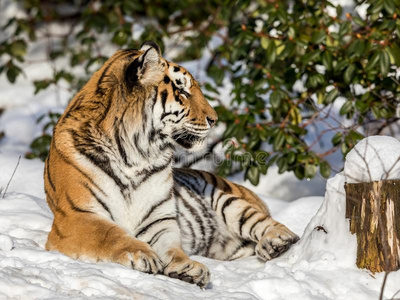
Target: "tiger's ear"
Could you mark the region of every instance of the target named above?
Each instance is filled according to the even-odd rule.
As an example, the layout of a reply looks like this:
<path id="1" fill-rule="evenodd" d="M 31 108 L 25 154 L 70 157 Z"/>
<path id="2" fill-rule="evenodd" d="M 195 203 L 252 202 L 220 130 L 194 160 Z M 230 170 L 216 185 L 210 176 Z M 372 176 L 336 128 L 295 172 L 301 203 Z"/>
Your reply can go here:
<path id="1" fill-rule="evenodd" d="M 156 43 L 152 41 L 146 41 L 141 45 L 140 50 L 142 51 L 146 51 L 150 49 L 150 48 L 154 48 L 157 52 L 159 56 L 161 56 L 161 52 L 160 48 L 157 43 Z"/>
<path id="2" fill-rule="evenodd" d="M 145 42 L 139 50 L 144 53 L 137 58 L 127 67 L 125 75 L 128 87 L 133 87 L 137 83 L 148 86 L 154 85 L 158 85 L 162 81 L 164 74 L 165 64 L 161 60 L 161 52 L 159 47 L 156 43 L 152 42 Z"/>

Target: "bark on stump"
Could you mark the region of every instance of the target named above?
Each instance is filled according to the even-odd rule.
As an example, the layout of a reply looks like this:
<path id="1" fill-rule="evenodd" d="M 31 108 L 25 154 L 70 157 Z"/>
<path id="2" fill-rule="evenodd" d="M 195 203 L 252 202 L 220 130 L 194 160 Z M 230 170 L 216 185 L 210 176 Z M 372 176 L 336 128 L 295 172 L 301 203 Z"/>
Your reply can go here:
<path id="1" fill-rule="evenodd" d="M 386 180 L 382 181 L 359 183 L 345 183 L 346 197 L 346 218 L 350 219 L 350 230 L 352 234 L 356 233 L 357 237 L 357 266 L 360 268 L 366 268 L 373 272 L 392 271 L 400 269 L 400 180 Z"/>

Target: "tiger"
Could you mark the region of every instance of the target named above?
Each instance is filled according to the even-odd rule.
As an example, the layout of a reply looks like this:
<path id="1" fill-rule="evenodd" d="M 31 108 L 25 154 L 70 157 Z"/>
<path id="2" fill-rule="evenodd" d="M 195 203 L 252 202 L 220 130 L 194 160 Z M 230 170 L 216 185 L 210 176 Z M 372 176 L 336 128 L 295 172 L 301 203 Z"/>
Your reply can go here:
<path id="1" fill-rule="evenodd" d="M 53 130 L 53 136 L 44 169 L 44 181 L 46 200 L 54 216 L 46 244 L 46 250 L 59 252 L 73 258 L 94 262 L 115 262 L 138 271 L 154 274 L 161 274 L 206 288 L 210 280 L 210 273 L 207 266 L 190 258 L 194 254 L 218 260 L 233 260 L 254 255 L 264 261 L 278 257 L 300 238 L 285 226 L 272 218 L 266 204 L 254 193 L 247 188 L 205 171 L 172 167 L 175 149 L 184 149 L 189 152 L 196 153 L 205 147 L 207 135 L 217 122 L 218 117 L 216 112 L 204 97 L 199 84 L 185 68 L 162 57 L 160 48 L 155 42 L 147 41 L 138 50 L 126 49 L 117 51 L 88 81 L 69 103 Z"/>

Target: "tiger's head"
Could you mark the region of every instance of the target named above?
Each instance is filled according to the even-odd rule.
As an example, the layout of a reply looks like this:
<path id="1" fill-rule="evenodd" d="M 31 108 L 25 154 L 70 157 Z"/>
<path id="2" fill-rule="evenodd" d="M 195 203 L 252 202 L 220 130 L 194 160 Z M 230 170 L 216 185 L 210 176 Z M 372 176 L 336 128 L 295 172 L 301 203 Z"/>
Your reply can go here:
<path id="1" fill-rule="evenodd" d="M 153 94 L 148 101 L 152 101 L 151 105 L 152 121 L 152 132 L 158 132 L 170 138 L 172 143 L 180 146 L 190 151 L 196 151 L 200 149 L 204 146 L 206 137 L 210 130 L 217 123 L 217 114 L 205 98 L 198 83 L 190 73 L 183 67 L 168 61 L 161 56 L 161 52 L 159 46 L 153 42 L 146 42 L 141 47 L 137 56 L 125 67 L 125 79 L 127 87 L 139 83 L 144 90 L 152 91 Z"/>

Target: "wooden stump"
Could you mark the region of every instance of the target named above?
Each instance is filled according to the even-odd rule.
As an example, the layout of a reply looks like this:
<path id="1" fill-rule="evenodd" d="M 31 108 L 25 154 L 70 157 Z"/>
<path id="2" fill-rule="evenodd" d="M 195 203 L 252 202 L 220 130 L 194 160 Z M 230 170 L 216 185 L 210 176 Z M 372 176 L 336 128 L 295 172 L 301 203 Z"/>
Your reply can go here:
<path id="1" fill-rule="evenodd" d="M 358 246 L 357 251 L 357 266 L 360 268 L 366 268 L 373 272 L 392 271 L 400 269 L 400 180 L 386 180 L 382 181 L 359 183 L 345 183 L 346 197 L 346 218 L 350 218 L 350 230 L 352 234 L 356 233 Z"/>

